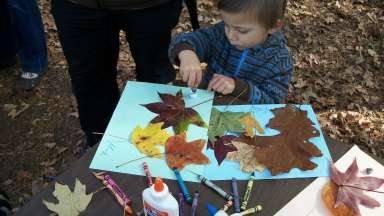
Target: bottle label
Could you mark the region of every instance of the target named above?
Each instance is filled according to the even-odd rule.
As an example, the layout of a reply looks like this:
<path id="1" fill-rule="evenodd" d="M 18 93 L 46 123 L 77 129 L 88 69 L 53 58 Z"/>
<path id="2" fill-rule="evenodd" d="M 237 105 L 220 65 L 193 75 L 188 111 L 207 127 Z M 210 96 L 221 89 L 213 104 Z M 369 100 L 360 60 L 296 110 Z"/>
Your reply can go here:
<path id="1" fill-rule="evenodd" d="M 154 208 L 144 201 L 144 209 L 145 215 L 150 216 L 168 216 L 168 213 L 167 212 L 163 212 L 158 210 Z"/>

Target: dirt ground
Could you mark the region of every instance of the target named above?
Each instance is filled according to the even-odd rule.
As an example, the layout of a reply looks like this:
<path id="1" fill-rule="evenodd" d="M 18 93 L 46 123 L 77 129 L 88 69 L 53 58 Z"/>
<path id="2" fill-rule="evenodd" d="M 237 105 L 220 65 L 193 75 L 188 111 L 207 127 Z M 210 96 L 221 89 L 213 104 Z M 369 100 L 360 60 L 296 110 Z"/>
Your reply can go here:
<path id="1" fill-rule="evenodd" d="M 295 59 L 295 73 L 291 84 L 288 103 L 311 103 L 315 109 L 324 133 L 344 143 L 359 145 L 365 151 L 384 158 L 384 73 L 383 69 L 384 57 L 384 1 L 366 0 L 327 1 L 317 0 L 291 0 L 288 5 L 286 24 L 284 29 L 288 45 Z M 49 12 L 50 8 L 50 0 L 40 0 L 39 4 L 42 12 L 49 51 L 49 66 L 45 76 L 37 89 L 31 92 L 18 91 L 14 87 L 20 68 L 20 64 L 0 72 L 0 171 L 0 188 L 8 193 L 15 208 L 20 207 L 42 188 L 49 184 L 49 176 L 56 176 L 66 169 L 76 158 L 76 154 L 83 140 L 83 135 L 79 126 L 75 100 L 72 96 L 67 64 L 62 52 L 53 19 Z M 129 53 L 127 43 L 122 38 L 120 56 L 118 81 L 121 88 L 127 80 L 134 80 L 134 63 Z M 204 26 L 210 25 L 219 21 L 219 15 L 212 0 L 200 0 L 198 3 L 200 23 Z M 179 25 L 175 29 L 175 34 L 191 30 L 188 15 L 184 9 Z"/>

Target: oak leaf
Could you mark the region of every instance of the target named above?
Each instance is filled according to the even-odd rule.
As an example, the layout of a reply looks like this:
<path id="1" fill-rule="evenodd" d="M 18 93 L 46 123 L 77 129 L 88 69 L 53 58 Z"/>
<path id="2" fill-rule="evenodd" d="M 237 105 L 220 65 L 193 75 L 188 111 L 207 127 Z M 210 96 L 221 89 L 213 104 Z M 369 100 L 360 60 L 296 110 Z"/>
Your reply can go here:
<path id="1" fill-rule="evenodd" d="M 161 129 L 163 122 L 159 123 L 149 124 L 146 128 L 142 128 L 138 125 L 133 131 L 131 137 L 131 141 L 137 148 L 140 152 L 148 156 L 159 158 L 162 158 L 159 148 L 155 146 L 158 145 L 164 145 L 170 135 L 166 131 Z"/>
<path id="2" fill-rule="evenodd" d="M 265 132 L 263 128 L 261 127 L 260 123 L 256 120 L 252 114 L 252 113 L 249 112 L 248 114 L 240 118 L 240 122 L 244 125 L 246 126 L 246 132 L 245 132 L 247 136 L 252 137 L 255 135 L 253 129 L 255 128 L 260 134 L 264 134 Z"/>
<path id="3" fill-rule="evenodd" d="M 229 112 L 231 111 L 221 112 L 215 108 L 213 108 L 211 114 L 210 122 L 208 132 L 209 142 L 214 145 L 215 142 L 217 137 L 221 137 L 225 135 L 226 132 L 230 132 L 241 133 L 244 131 L 244 127 L 242 125 L 239 120 L 241 117 L 245 115 L 245 113 L 243 112 Z"/>
<path id="4" fill-rule="evenodd" d="M 180 134 L 184 131 L 187 131 L 190 124 L 193 124 L 200 127 L 207 127 L 207 126 L 197 111 L 190 107 L 185 107 L 185 103 L 183 99 L 183 95 L 181 90 L 174 95 L 158 93 L 160 98 L 161 98 L 162 102 L 151 103 L 143 105 L 145 107 L 150 111 L 159 114 L 155 118 L 151 120 L 151 123 L 155 123 L 164 122 L 162 129 L 169 128 L 167 127 L 173 126 L 173 131 L 174 129 L 175 134 Z"/>
<path id="5" fill-rule="evenodd" d="M 311 121 L 307 116 L 307 111 L 305 111 L 287 106 L 288 107 L 276 108 L 271 111 L 276 115 L 268 122 L 267 127 L 278 130 L 280 132 L 278 135 L 270 136 L 254 136 L 253 138 L 243 135 L 233 141 L 245 143 L 254 147 L 254 155 L 260 163 L 267 167 L 273 176 L 281 172 L 288 172 L 293 168 L 298 168 L 302 170 L 311 170 L 317 167 L 317 164 L 310 161 L 310 157 L 318 157 L 323 156 L 321 152 L 316 146 L 309 142 L 309 139 L 320 135 L 319 131 L 314 127 Z"/>
<path id="6" fill-rule="evenodd" d="M 368 176 L 361 177 L 357 176 L 359 170 L 356 159 L 354 160 L 345 172 L 340 172 L 331 162 L 330 169 L 330 175 L 332 182 L 325 186 L 322 193 L 322 197 L 325 204 L 330 211 L 335 215 L 360 215 L 360 211 L 358 205 L 361 204 L 369 208 L 379 207 L 381 204 L 374 199 L 364 194 L 364 190 L 370 191 L 378 189 L 384 183 L 384 179 Z"/>
<path id="7" fill-rule="evenodd" d="M 77 178 L 73 193 L 67 185 L 63 185 L 56 182 L 55 187 L 53 194 L 59 202 L 57 204 L 53 203 L 43 200 L 43 202 L 49 210 L 56 212 L 60 216 L 77 216 L 86 209 L 92 198 L 93 194 L 94 193 L 86 194 L 86 188 Z"/>
<path id="8" fill-rule="evenodd" d="M 200 139 L 189 142 L 186 142 L 186 132 L 183 132 L 179 135 L 171 136 L 167 141 L 165 145 L 166 157 L 167 164 L 171 169 L 175 168 L 179 170 L 183 169 L 186 166 L 190 164 L 206 164 L 210 163 L 209 159 L 202 152 L 205 145 L 205 140 Z"/>
<path id="9" fill-rule="evenodd" d="M 227 157 L 229 160 L 240 161 L 240 169 L 244 172 L 253 172 L 258 171 L 262 172 L 265 168 L 265 166 L 260 163 L 255 156 L 255 149 L 256 147 L 240 142 L 232 141 L 232 144 L 236 147 L 237 151 L 228 153 Z"/>
<path id="10" fill-rule="evenodd" d="M 237 149 L 233 145 L 231 142 L 232 140 L 236 138 L 236 136 L 231 135 L 227 135 L 222 137 L 217 138 L 213 146 L 209 141 L 208 146 L 208 147 L 214 150 L 214 154 L 216 159 L 218 163 L 219 166 L 226 157 L 229 152 L 236 151 Z"/>

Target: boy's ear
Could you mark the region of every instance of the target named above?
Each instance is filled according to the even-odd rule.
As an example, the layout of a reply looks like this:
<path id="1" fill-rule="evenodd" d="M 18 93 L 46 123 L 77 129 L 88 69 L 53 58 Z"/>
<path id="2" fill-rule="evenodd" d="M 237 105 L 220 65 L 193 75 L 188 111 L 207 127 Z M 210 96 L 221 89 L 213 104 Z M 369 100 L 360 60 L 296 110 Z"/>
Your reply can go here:
<path id="1" fill-rule="evenodd" d="M 275 27 L 269 30 L 268 33 L 271 34 L 275 33 L 275 32 L 280 30 L 282 28 L 283 24 L 283 20 L 279 19 L 278 19 L 276 23 Z"/>

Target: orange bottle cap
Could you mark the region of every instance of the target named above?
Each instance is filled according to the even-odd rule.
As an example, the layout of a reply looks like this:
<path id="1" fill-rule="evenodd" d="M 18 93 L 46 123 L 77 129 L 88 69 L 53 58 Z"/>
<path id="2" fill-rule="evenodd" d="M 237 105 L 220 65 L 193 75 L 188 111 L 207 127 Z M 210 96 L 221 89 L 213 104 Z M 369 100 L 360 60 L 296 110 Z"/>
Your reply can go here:
<path id="1" fill-rule="evenodd" d="M 160 177 L 156 177 L 155 181 L 154 188 L 156 192 L 160 192 L 164 190 L 164 184 L 161 178 Z"/>

